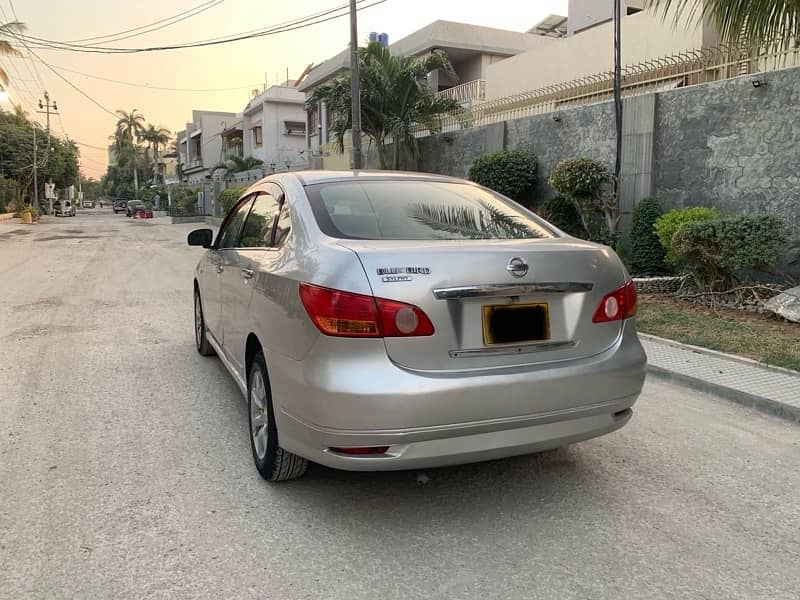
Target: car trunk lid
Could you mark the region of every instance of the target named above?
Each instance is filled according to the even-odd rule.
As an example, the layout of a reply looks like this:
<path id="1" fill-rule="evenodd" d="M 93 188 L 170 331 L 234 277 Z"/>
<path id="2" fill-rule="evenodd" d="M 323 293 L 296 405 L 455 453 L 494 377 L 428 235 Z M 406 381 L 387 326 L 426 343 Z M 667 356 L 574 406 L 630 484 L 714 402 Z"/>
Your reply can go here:
<path id="1" fill-rule="evenodd" d="M 592 323 L 592 317 L 604 295 L 624 284 L 627 274 L 616 256 L 609 248 L 569 238 L 526 240 L 432 241 L 343 240 L 338 242 L 358 255 L 375 296 L 417 305 L 426 313 L 436 329 L 432 337 L 386 337 L 385 343 L 388 356 L 399 366 L 418 371 L 466 371 L 520 366 L 578 359 L 600 353 L 612 346 L 621 334 L 622 322 Z"/>

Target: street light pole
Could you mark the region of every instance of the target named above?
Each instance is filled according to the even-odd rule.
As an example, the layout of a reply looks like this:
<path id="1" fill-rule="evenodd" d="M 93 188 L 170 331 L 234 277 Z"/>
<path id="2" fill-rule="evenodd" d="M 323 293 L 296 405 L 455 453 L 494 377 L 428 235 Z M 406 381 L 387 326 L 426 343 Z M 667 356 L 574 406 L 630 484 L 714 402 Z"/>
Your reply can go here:
<path id="1" fill-rule="evenodd" d="M 353 170 L 362 169 L 361 121 L 360 84 L 358 56 L 358 41 L 356 0 L 350 0 L 350 44 L 351 90 L 352 120 L 351 126 L 352 140 L 352 157 L 351 162 Z"/>
<path id="2" fill-rule="evenodd" d="M 621 9 L 621 0 L 613 0 L 614 40 L 614 70 L 613 91 L 615 114 L 616 154 L 613 181 L 613 201 L 617 209 L 617 216 L 619 215 L 620 197 L 620 184 L 622 144 L 623 110 L 621 95 L 621 21 L 622 14 Z"/>
<path id="3" fill-rule="evenodd" d="M 34 197 L 34 205 L 37 210 L 39 209 L 38 192 L 37 160 L 37 148 L 36 129 L 35 125 L 32 127 L 33 131 L 33 175 Z"/>

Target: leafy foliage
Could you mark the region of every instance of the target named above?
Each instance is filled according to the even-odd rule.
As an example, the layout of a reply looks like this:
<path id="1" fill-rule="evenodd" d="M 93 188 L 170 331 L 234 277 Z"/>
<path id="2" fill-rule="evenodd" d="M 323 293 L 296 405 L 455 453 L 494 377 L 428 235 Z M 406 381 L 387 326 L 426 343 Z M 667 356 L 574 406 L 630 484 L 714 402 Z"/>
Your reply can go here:
<path id="1" fill-rule="evenodd" d="M 636 207 L 633 213 L 630 236 L 631 244 L 630 264 L 632 269 L 636 274 L 647 275 L 657 275 L 663 273 L 665 269 L 665 259 L 666 251 L 655 232 L 655 223 L 662 214 L 662 210 L 660 204 L 656 198 L 649 197 L 641 200 Z"/>
<path id="2" fill-rule="evenodd" d="M 573 202 L 581 218 L 584 229 L 593 241 L 615 242 L 609 238 L 616 237 L 610 233 L 615 231 L 619 218 L 618 211 L 614 208 L 616 204 L 604 197 L 605 186 L 611 179 L 607 169 L 601 161 L 588 158 L 562 159 L 551 171 L 548 182 L 555 191 Z M 606 217 L 606 225 L 598 227 L 596 219 L 598 213 Z M 608 234 L 602 234 L 603 230 Z"/>
<path id="3" fill-rule="evenodd" d="M 359 68 L 362 132 L 376 144 L 380 168 L 385 169 L 389 165 L 386 149 L 387 141 L 393 141 L 392 168 L 399 169 L 403 159 L 415 161 L 418 151 L 414 130 L 419 124 L 434 132 L 441 130 L 441 115 L 460 111 L 460 104 L 453 99 L 436 96 L 430 88 L 427 79 L 429 72 L 440 70 L 453 80 L 458 79 L 445 53 L 437 50 L 420 57 L 395 56 L 378 42 L 372 42 L 359 49 Z M 323 100 L 331 113 L 331 130 L 335 133 L 339 152 L 343 151 L 345 135 L 351 128 L 351 75 L 349 70 L 332 81 L 314 89 L 306 103 L 307 110 L 312 110 Z"/>
<path id="4" fill-rule="evenodd" d="M 542 202 L 537 212 L 540 216 L 563 231 L 575 237 L 586 237 L 587 233 L 584 227 L 579 213 L 574 203 L 562 196 L 556 196 Z"/>
<path id="5" fill-rule="evenodd" d="M 523 200 L 524 195 L 528 193 L 535 183 L 537 162 L 536 157 L 527 151 L 523 150 L 504 150 L 487 154 L 476 159 L 469 170 L 469 179 L 517 201 Z"/>
<path id="6" fill-rule="evenodd" d="M 225 164 L 230 173 L 235 173 L 247 171 L 263 166 L 264 161 L 255 157 L 250 156 L 246 157 L 233 156 L 229 156 Z"/>
<path id="7" fill-rule="evenodd" d="M 236 202 L 246 190 L 246 186 L 242 186 L 240 187 L 230 187 L 221 192 L 220 197 L 220 205 L 221 205 L 223 214 L 227 214 Z"/>
<path id="8" fill-rule="evenodd" d="M 800 1 L 792 0 L 648 0 L 649 6 L 655 6 L 662 15 L 666 16 L 670 9 L 675 9 L 677 15 L 687 15 L 691 18 L 699 19 L 706 18 L 713 22 L 725 41 L 736 43 L 742 40 L 757 42 L 780 40 L 786 44 L 795 43 L 800 36 Z"/>
<path id="9" fill-rule="evenodd" d="M 22 56 L 20 52 L 10 43 L 9 39 L 4 38 L 16 39 L 15 34 L 24 32 L 27 28 L 23 23 L 15 21 L 2 24 L 0 24 L 0 55 L 4 55 L 16 57 Z M 7 85 L 9 84 L 9 78 L 7 72 L 0 66 L 0 83 Z"/>
<path id="10" fill-rule="evenodd" d="M 697 207 L 687 207 L 689 208 L 675 209 L 668 212 L 657 219 L 654 226 L 657 236 L 666 251 L 666 260 L 673 264 L 676 264 L 677 258 L 673 250 L 673 239 L 677 231 L 685 225 L 692 223 L 713 220 L 719 218 L 719 213 L 715 208 Z"/>
<path id="11" fill-rule="evenodd" d="M 0 176 L 13 180 L 17 183 L 16 190 L 17 195 L 16 200 L 20 202 L 33 197 L 32 182 L 33 177 L 34 129 L 35 124 L 19 113 L 11 113 L 0 110 Z M 39 185 L 51 179 L 59 189 L 76 183 L 78 174 L 78 160 L 79 152 L 75 144 L 70 141 L 51 136 L 49 148 L 47 144 L 47 134 L 37 126 L 36 145 L 36 160 Z"/>
<path id="12" fill-rule="evenodd" d="M 727 289 L 736 282 L 739 273 L 747 271 L 773 271 L 788 237 L 788 231 L 784 222 L 777 216 L 762 214 L 758 215 L 742 215 L 688 223 L 681 226 L 672 239 L 674 253 L 701 286 L 716 290 Z"/>
<path id="13" fill-rule="evenodd" d="M 540 233 L 521 222 L 514 216 L 505 213 L 497 208 L 481 201 L 481 210 L 476 211 L 472 206 L 460 206 L 453 204 L 436 206 L 420 203 L 415 206 L 412 218 L 434 230 L 444 232 L 469 239 L 515 239 L 539 237 Z"/>

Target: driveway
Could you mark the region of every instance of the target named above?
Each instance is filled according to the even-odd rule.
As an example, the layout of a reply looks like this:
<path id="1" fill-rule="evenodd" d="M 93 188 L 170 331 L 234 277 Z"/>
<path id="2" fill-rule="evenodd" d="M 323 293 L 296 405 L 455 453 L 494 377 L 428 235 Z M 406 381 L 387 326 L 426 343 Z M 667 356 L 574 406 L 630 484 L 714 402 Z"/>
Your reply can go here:
<path id="1" fill-rule="evenodd" d="M 95 208 L 70 219 L 45 218 L 39 225 L 0 222 L 0 485 L 0 598 L 239 598 L 376 600 L 424 598 L 617 599 L 628 598 L 797 599 L 800 577 L 800 428 L 721 400 L 655 381 L 648 382 L 629 425 L 613 435 L 539 455 L 438 470 L 374 474 L 339 472 L 312 465 L 305 479 L 271 486 L 256 474 L 250 454 L 245 403 L 217 358 L 201 358 L 193 348 L 192 271 L 201 251 L 184 245 L 190 226 L 138 221 Z"/>

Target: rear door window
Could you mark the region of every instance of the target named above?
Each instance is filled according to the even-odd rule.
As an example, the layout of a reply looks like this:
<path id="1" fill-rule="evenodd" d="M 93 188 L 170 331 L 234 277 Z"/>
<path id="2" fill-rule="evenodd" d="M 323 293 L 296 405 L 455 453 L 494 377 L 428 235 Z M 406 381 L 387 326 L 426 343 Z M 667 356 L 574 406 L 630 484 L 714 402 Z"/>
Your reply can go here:
<path id="1" fill-rule="evenodd" d="M 280 206 L 278 199 L 274 195 L 267 193 L 260 193 L 256 198 L 242 230 L 239 246 L 245 248 L 265 248 L 271 246 L 273 232 Z"/>
<path id="2" fill-rule="evenodd" d="M 374 180 L 370 181 L 347 181 L 310 185 L 306 188 L 316 220 L 323 232 L 332 237 L 346 239 L 394 240 L 532 239 L 555 237 L 555 233 L 543 222 L 514 203 L 488 191 L 466 183 L 410 180 Z"/>

